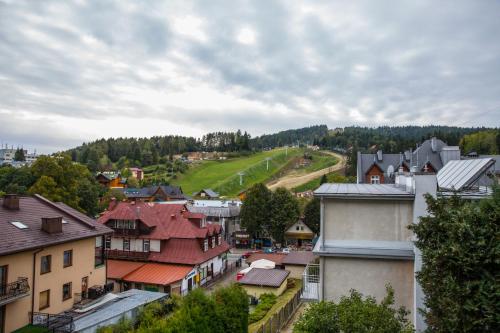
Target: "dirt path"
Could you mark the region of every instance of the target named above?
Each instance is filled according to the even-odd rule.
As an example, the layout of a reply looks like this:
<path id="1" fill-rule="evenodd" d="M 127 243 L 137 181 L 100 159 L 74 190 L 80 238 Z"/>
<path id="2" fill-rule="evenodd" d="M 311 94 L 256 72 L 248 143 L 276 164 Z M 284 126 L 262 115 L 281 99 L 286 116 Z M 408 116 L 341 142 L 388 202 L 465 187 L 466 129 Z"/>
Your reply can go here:
<path id="1" fill-rule="evenodd" d="M 346 164 L 346 156 L 331 152 L 325 152 L 326 153 L 332 155 L 338 159 L 338 163 L 333 166 L 326 168 L 304 175 L 296 175 L 290 174 L 280 178 L 266 185 L 269 189 L 273 190 L 279 187 L 284 187 L 288 189 L 291 189 L 298 186 L 320 177 L 325 174 L 333 172 L 338 171 L 344 168 Z"/>

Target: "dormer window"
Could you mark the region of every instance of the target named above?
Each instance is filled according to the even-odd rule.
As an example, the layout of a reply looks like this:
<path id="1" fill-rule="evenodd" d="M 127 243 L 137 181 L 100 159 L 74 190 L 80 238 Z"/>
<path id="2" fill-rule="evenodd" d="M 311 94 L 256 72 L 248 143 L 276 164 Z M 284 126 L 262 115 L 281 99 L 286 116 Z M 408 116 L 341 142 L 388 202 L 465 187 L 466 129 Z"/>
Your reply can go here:
<path id="1" fill-rule="evenodd" d="M 371 178 L 371 184 L 380 184 L 380 176 L 378 175 L 372 175 Z"/>
<path id="2" fill-rule="evenodd" d="M 211 243 L 212 246 L 210 247 L 214 248 L 215 246 L 215 240 L 216 242 L 215 236 L 212 236 L 212 245 Z"/>
<path id="3" fill-rule="evenodd" d="M 208 251 L 208 239 L 205 239 L 204 242 L 204 252 Z"/>

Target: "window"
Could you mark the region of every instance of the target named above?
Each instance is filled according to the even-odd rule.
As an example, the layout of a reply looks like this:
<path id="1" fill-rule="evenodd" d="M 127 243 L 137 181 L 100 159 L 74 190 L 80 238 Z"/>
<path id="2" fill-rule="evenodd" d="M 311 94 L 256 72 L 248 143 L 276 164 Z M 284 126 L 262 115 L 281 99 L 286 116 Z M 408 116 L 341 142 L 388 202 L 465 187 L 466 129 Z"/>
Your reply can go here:
<path id="1" fill-rule="evenodd" d="M 64 251 L 63 256 L 63 267 L 67 267 L 72 266 L 72 260 L 73 254 L 72 250 L 66 250 L 68 251 Z"/>
<path id="2" fill-rule="evenodd" d="M 222 240 L 222 236 L 220 233 L 218 236 L 218 245 L 221 245 Z"/>
<path id="3" fill-rule="evenodd" d="M 96 268 L 105 264 L 105 252 L 103 248 L 104 238 L 104 236 L 98 236 L 100 237 L 96 237 L 95 254 L 95 266 Z"/>
<path id="4" fill-rule="evenodd" d="M 105 243 L 105 248 L 107 249 L 111 249 L 111 236 L 106 236 Z"/>
<path id="5" fill-rule="evenodd" d="M 212 242 L 211 247 L 214 248 L 215 246 L 215 242 L 216 240 L 214 235 L 212 238 Z"/>
<path id="6" fill-rule="evenodd" d="M 150 240 L 144 240 L 143 243 L 143 252 L 149 252 L 150 250 Z"/>
<path id="7" fill-rule="evenodd" d="M 300 229 L 299 226 L 296 226 L 296 230 L 298 231 Z"/>
<path id="8" fill-rule="evenodd" d="M 380 176 L 378 175 L 372 175 L 371 178 L 371 184 L 380 184 Z"/>
<path id="9" fill-rule="evenodd" d="M 69 283 L 63 284 L 62 292 L 63 294 L 63 301 L 70 299 L 72 296 L 72 284 L 70 281 Z"/>
<path id="10" fill-rule="evenodd" d="M 49 273 L 51 270 L 51 255 L 46 255 L 48 256 L 42 256 L 41 259 L 41 264 L 40 273 L 42 274 Z"/>
<path id="11" fill-rule="evenodd" d="M 42 310 L 48 308 L 50 305 L 50 290 L 46 290 L 39 293 L 39 310 Z"/>
<path id="12" fill-rule="evenodd" d="M 204 242 L 204 250 L 205 252 L 208 251 L 208 239 L 205 239 Z"/>
<path id="13" fill-rule="evenodd" d="M 123 250 L 126 251 L 130 251 L 130 240 L 128 239 L 123 239 Z"/>

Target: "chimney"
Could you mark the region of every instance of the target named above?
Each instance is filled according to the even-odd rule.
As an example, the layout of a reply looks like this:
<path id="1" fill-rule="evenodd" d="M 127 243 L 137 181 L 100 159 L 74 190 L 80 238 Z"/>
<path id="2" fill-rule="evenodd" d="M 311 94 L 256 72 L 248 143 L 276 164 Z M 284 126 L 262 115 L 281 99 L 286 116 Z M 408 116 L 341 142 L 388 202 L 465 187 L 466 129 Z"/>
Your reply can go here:
<path id="1" fill-rule="evenodd" d="M 114 210 L 114 207 L 115 209 L 118 203 L 116 198 L 114 197 L 112 197 L 109 203 L 108 207 L 108 211 L 110 211 Z"/>
<path id="2" fill-rule="evenodd" d="M 19 199 L 18 195 L 14 194 L 5 194 L 3 200 L 3 207 L 9 210 L 19 210 Z"/>
<path id="3" fill-rule="evenodd" d="M 49 234 L 63 233 L 62 232 L 62 217 L 46 217 L 42 218 L 42 231 L 44 231 Z"/>
<path id="4" fill-rule="evenodd" d="M 377 159 L 378 161 L 382 161 L 383 159 L 383 154 L 382 150 L 378 150 L 376 156 L 377 154 Z"/>

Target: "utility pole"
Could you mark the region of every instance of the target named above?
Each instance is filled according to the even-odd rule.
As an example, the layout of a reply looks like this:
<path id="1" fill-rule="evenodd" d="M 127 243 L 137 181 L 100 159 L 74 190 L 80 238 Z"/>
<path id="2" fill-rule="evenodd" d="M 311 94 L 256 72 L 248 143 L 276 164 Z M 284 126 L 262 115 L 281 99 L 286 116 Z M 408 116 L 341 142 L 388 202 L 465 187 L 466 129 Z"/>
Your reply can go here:
<path id="1" fill-rule="evenodd" d="M 239 172 L 238 174 L 240 177 L 240 186 L 242 186 L 243 182 L 243 178 L 244 172 Z"/>
<path id="2" fill-rule="evenodd" d="M 285 146 L 285 147 L 286 157 L 287 155 L 288 146 Z"/>
<path id="3" fill-rule="evenodd" d="M 269 170 L 269 162 L 271 159 L 272 158 L 268 157 L 266 159 L 266 168 L 268 172 Z"/>

